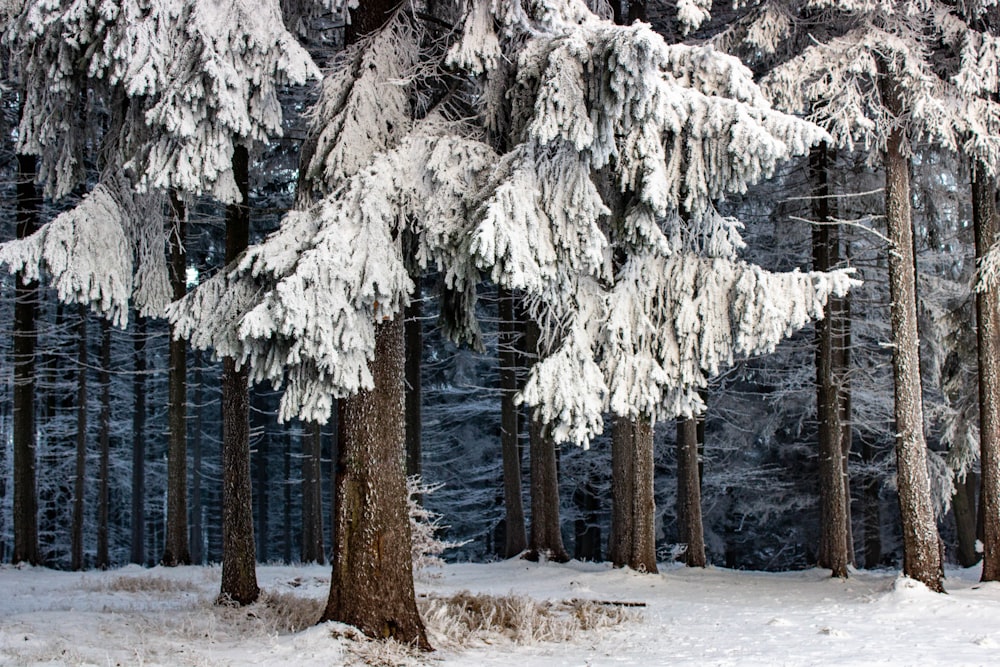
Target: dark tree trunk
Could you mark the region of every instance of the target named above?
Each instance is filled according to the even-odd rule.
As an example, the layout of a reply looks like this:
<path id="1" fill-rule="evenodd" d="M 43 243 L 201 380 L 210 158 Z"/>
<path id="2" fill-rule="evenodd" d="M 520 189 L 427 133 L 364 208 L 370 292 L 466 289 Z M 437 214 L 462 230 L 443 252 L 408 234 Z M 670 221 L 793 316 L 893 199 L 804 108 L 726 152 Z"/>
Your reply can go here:
<path id="1" fill-rule="evenodd" d="M 83 545 L 83 532 L 86 466 L 87 428 L 87 404 L 88 400 L 87 381 L 88 352 L 87 345 L 87 307 L 80 304 L 78 308 L 79 315 L 77 361 L 78 368 L 76 452 L 74 486 L 74 495 L 71 530 L 71 569 L 80 570 L 84 568 Z"/>
<path id="2" fill-rule="evenodd" d="M 852 394 L 850 385 L 851 343 L 851 303 L 850 294 L 834 300 L 834 320 L 838 342 L 833 359 L 835 368 L 834 375 L 837 387 L 840 408 L 841 436 L 846 525 L 846 540 L 849 563 L 856 566 L 856 559 L 854 545 L 851 483 L 849 465 L 853 442 Z"/>
<path id="3" fill-rule="evenodd" d="M 145 347 L 146 341 L 146 319 L 137 314 L 135 324 L 133 394 L 132 451 L 131 528 L 131 539 L 130 562 L 143 565 L 145 558 L 145 454 L 146 404 L 146 377 L 147 363 Z"/>
<path id="4" fill-rule="evenodd" d="M 586 477 L 573 493 L 573 500 L 579 512 L 579 517 L 575 522 L 574 558 L 578 560 L 601 561 L 601 530 L 600 525 L 601 499 L 598 493 L 594 470 L 588 470 Z"/>
<path id="5" fill-rule="evenodd" d="M 187 344 L 185 340 L 175 338 L 172 325 L 169 347 L 169 440 L 167 482 L 167 505 L 166 536 L 161 563 L 167 567 L 190 563 L 188 540 L 186 409 L 187 403 L 186 360 Z M 170 276 L 174 301 L 184 298 L 186 292 L 186 259 L 185 240 L 186 214 L 184 206 L 175 193 L 171 191 L 172 227 L 169 237 L 170 245 Z"/>
<path id="6" fill-rule="evenodd" d="M 514 297 L 507 289 L 498 288 L 499 314 L 499 329 L 498 348 L 500 373 L 501 407 L 501 450 L 503 475 L 504 525 L 505 542 L 502 554 L 503 558 L 511 558 L 523 552 L 527 546 L 524 511 L 522 496 L 519 410 L 513 401 L 518 389 L 517 367 L 518 363 L 518 330 L 515 320 Z"/>
<path id="7" fill-rule="evenodd" d="M 639 572 L 657 573 L 654 520 L 655 515 L 653 449 L 653 427 L 647 419 L 631 419 L 615 416 L 612 432 L 612 519 L 609 543 L 609 557 L 615 567 L 627 566 Z"/>
<path id="8" fill-rule="evenodd" d="M 413 278 L 416 288 L 405 311 L 405 346 L 406 350 L 405 369 L 405 404 L 406 472 L 407 476 L 421 476 L 422 463 L 421 429 L 422 425 L 421 406 L 422 397 L 421 376 L 423 340 L 421 318 L 422 312 L 420 278 L 416 274 Z"/>
<path id="9" fill-rule="evenodd" d="M 325 562 L 323 530 L 322 473 L 322 432 L 320 424 L 310 424 L 308 433 L 303 433 L 302 439 L 303 447 L 303 495 L 302 499 L 303 511 L 303 546 L 302 561 L 321 563 Z"/>
<path id="10" fill-rule="evenodd" d="M 558 475 L 556 445 L 551 435 L 551 427 L 531 417 L 529 423 L 531 514 L 529 544 L 525 559 L 536 560 L 542 558 L 558 562 L 569 561 L 569 556 L 563 544 L 560 524 Z M 537 323 L 529 318 L 525 325 L 525 346 L 534 359 L 538 360 L 540 332 Z"/>
<path id="11" fill-rule="evenodd" d="M 222 579 L 220 597 L 221 602 L 245 605 L 257 600 L 259 593 L 255 569 L 256 561 L 253 519 L 252 488 L 250 468 L 248 374 L 246 368 L 237 369 L 235 359 L 227 357 L 223 359 L 223 371 L 221 380 L 223 416 L 222 470 L 223 487 L 222 500 Z M 226 264 L 233 262 L 248 247 L 250 222 L 249 199 L 249 154 L 245 147 L 239 146 L 235 149 L 232 163 L 235 178 L 241 193 L 241 201 L 228 205 L 226 213 Z"/>
<path id="12" fill-rule="evenodd" d="M 963 567 L 971 567 L 980 561 L 980 556 L 976 549 L 976 488 L 974 474 L 970 472 L 961 480 L 956 476 L 954 480 L 955 493 L 952 498 L 952 508 L 956 525 L 957 543 L 957 557 L 959 564 Z"/>
<path id="13" fill-rule="evenodd" d="M 21 273 L 15 275 L 15 296 L 12 349 L 13 355 L 13 518 L 14 540 L 12 563 L 40 564 L 38 536 L 38 508 L 36 476 L 35 403 L 35 359 L 37 340 L 36 322 L 39 291 L 37 285 L 28 284 Z M 17 158 L 16 213 L 16 235 L 18 239 L 29 237 L 38 227 L 38 214 L 41 198 L 34 182 L 37 164 L 35 156 L 19 154 Z"/>
<path id="14" fill-rule="evenodd" d="M 404 326 L 401 317 L 377 324 L 375 357 L 370 364 L 375 388 L 340 401 L 340 408 L 335 503 L 337 510 L 333 533 L 332 577 L 329 598 L 321 621 L 333 620 L 353 625 L 370 637 L 390 638 L 425 649 L 430 648 L 416 607 L 412 575 L 411 534 L 406 501 L 404 399 Z"/>
<path id="15" fill-rule="evenodd" d="M 704 534 L 701 505 L 701 493 L 699 445 L 699 419 L 693 418 L 678 418 L 676 439 L 677 459 L 677 507 L 679 534 L 678 539 L 685 547 L 685 564 L 690 567 L 706 567 L 707 561 L 705 553 Z"/>
<path id="16" fill-rule="evenodd" d="M 817 562 L 820 567 L 831 569 L 833 577 L 847 578 L 850 559 L 847 537 L 848 519 L 846 512 L 849 503 L 844 481 L 843 426 L 841 422 L 842 407 L 838 384 L 838 362 L 842 357 L 838 350 L 837 306 L 831 298 L 825 318 L 815 323 L 817 409 L 819 452 L 820 540 Z M 817 219 L 812 231 L 813 271 L 827 271 L 835 268 L 839 260 L 839 239 L 836 227 L 831 221 L 827 147 L 821 146 L 812 149 L 810 160 L 813 182 L 813 215 Z"/>
<path id="17" fill-rule="evenodd" d="M 983 523 L 983 556 L 982 581 L 1000 581 L 1000 307 L 998 290 L 993 288 L 976 294 L 980 431 L 980 492 Z M 974 167 L 974 175 L 972 184 L 975 243 L 977 261 L 983 257 L 1000 236 L 1000 223 L 996 203 L 997 180 L 988 176 L 985 166 L 978 163 Z"/>
<path id="18" fill-rule="evenodd" d="M 291 475 L 292 439 L 287 424 L 283 431 L 282 439 L 283 447 L 283 467 L 282 476 L 283 502 L 282 506 L 283 514 L 282 542 L 283 546 L 283 562 L 287 564 L 292 562 L 292 488 Z"/>
<path id="19" fill-rule="evenodd" d="M 199 564 L 205 562 L 204 533 L 204 507 L 202 495 L 203 465 L 203 429 L 204 391 L 203 368 L 204 358 L 201 350 L 195 350 L 194 355 L 194 392 L 193 396 L 194 408 L 194 427 L 191 440 L 192 465 L 191 508 L 190 550 L 192 562 Z"/>
<path id="20" fill-rule="evenodd" d="M 882 547 L 881 532 L 880 481 L 878 475 L 874 470 L 875 448 L 862 437 L 861 457 L 868 470 L 863 489 L 864 505 L 864 539 L 865 567 L 869 569 L 875 568 L 880 564 Z"/>
<path id="21" fill-rule="evenodd" d="M 269 546 L 269 495 L 268 491 L 269 479 L 269 437 L 265 415 L 267 411 L 267 403 L 262 391 L 252 389 L 251 424 L 251 431 L 254 442 L 252 448 L 255 483 L 254 496 L 256 503 L 255 517 L 256 521 L 257 553 L 256 557 L 262 562 L 266 562 L 270 559 Z"/>
<path id="22" fill-rule="evenodd" d="M 99 382 L 101 390 L 100 400 L 101 406 L 99 420 L 99 449 L 98 508 L 97 543 L 97 555 L 95 564 L 97 568 L 106 569 L 110 566 L 109 549 L 109 479 L 110 469 L 111 383 L 110 371 L 111 359 L 111 326 L 107 319 L 101 318 L 101 365 L 99 375 Z"/>
<path id="23" fill-rule="evenodd" d="M 909 163 L 903 149 L 905 141 L 904 130 L 896 126 L 891 132 L 887 141 L 885 157 L 886 187 L 886 217 L 889 252 L 890 319 L 893 338 L 893 367 L 896 439 L 897 484 L 903 531 L 904 555 L 904 574 L 939 592 L 943 591 L 940 545 L 931 498 L 923 420 L 916 303 L 915 259 L 913 248 Z M 891 116 L 898 118 L 905 113 L 897 84 L 889 75 L 884 63 L 880 63 L 880 90 L 883 101 Z"/>

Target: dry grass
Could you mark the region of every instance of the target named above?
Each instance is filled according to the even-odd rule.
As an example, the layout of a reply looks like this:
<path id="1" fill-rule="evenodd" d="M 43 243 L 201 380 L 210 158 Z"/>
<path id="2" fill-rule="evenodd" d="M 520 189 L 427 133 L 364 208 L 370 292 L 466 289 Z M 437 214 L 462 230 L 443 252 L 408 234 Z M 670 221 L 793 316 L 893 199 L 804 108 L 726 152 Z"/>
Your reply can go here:
<path id="1" fill-rule="evenodd" d="M 298 632 L 314 625 L 320 620 L 326 601 L 312 598 L 301 597 L 291 594 L 263 590 L 257 602 L 246 607 L 219 605 L 215 606 L 216 614 L 224 624 L 228 626 L 234 634 L 247 637 L 266 635 L 282 635 Z"/>
<path id="2" fill-rule="evenodd" d="M 84 590 L 98 592 L 153 593 L 171 594 L 183 592 L 199 592 L 198 586 L 189 580 L 176 580 L 160 576 L 120 576 L 116 577 L 93 579 L 84 579 L 80 586 Z"/>

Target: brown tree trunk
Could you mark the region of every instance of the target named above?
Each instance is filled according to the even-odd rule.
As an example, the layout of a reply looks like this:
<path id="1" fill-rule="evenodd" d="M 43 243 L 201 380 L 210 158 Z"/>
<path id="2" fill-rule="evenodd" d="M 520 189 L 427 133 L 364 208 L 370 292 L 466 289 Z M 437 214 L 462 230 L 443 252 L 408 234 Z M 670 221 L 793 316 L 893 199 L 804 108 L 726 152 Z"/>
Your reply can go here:
<path id="1" fill-rule="evenodd" d="M 573 500 L 578 510 L 579 515 L 575 522 L 574 558 L 578 560 L 601 561 L 601 529 L 600 525 L 601 499 L 598 493 L 594 470 L 588 470 L 585 478 L 574 491 Z"/>
<path id="2" fill-rule="evenodd" d="M 983 523 L 983 556 L 982 581 L 1000 581 L 1000 307 L 998 289 L 992 288 L 976 295 L 980 431 L 980 488 Z M 974 167 L 972 187 L 975 242 L 977 261 L 981 259 L 1000 236 L 1000 223 L 996 203 L 997 180 L 988 176 L 985 166 L 978 163 Z"/>
<path id="3" fill-rule="evenodd" d="M 886 217 L 889 252 L 890 319 L 893 338 L 893 367 L 896 439 L 897 485 L 903 532 L 904 554 L 904 574 L 939 592 L 943 591 L 943 574 L 939 540 L 931 498 L 923 420 L 916 301 L 915 263 L 910 198 L 909 162 L 903 151 L 905 141 L 904 130 L 896 126 L 891 132 L 887 141 L 885 157 L 886 187 Z M 883 101 L 892 118 L 902 117 L 904 109 L 897 84 L 888 73 L 884 63 L 880 63 L 880 90 Z"/>
<path id="4" fill-rule="evenodd" d="M 566 562 L 570 558 L 562 542 L 559 506 L 560 502 L 558 480 L 556 445 L 551 436 L 551 427 L 531 417 L 529 424 L 531 517 L 529 544 L 525 559 L 538 560 L 542 558 L 558 562 Z M 529 318 L 525 326 L 525 346 L 537 361 L 540 333 L 537 323 Z"/>
<path id="5" fill-rule="evenodd" d="M 322 433 L 320 424 L 310 424 L 308 433 L 303 433 L 303 483 L 302 487 L 303 525 L 303 544 L 302 561 L 321 563 L 325 562 L 323 530 L 322 483 Z"/>
<path id="6" fill-rule="evenodd" d="M 647 419 L 631 419 L 615 416 L 612 432 L 612 519 L 609 543 L 609 557 L 615 567 L 627 566 L 639 572 L 657 573 L 654 520 L 655 515 L 653 449 L 653 427 Z"/>
<path id="7" fill-rule="evenodd" d="M 677 508 L 679 532 L 679 541 L 685 545 L 685 564 L 689 567 L 706 567 L 707 561 L 705 553 L 704 534 L 701 505 L 701 487 L 699 469 L 699 453 L 698 418 L 682 418 L 677 420 L 677 435 L 676 439 L 677 459 Z"/>
<path id="8" fill-rule="evenodd" d="M 975 510 L 976 494 L 974 474 L 969 471 L 964 479 L 954 478 L 955 493 L 952 498 L 952 508 L 956 526 L 957 544 L 957 557 L 959 564 L 963 567 L 971 567 L 980 561 L 980 556 L 975 547 L 976 538 L 976 514 Z"/>
<path id="9" fill-rule="evenodd" d="M 259 595 L 255 569 L 256 561 L 254 538 L 252 491 L 250 468 L 248 374 L 246 368 L 237 369 L 235 359 L 226 356 L 223 360 L 223 371 L 221 380 L 223 415 L 222 470 L 223 489 L 222 498 L 222 575 L 220 602 L 244 605 L 256 601 Z M 234 175 L 241 193 L 241 201 L 228 206 L 226 214 L 226 265 L 232 262 L 248 247 L 250 218 L 249 205 L 249 154 L 245 147 L 237 146 L 232 160 Z"/>
<path id="10" fill-rule="evenodd" d="M 13 355 L 13 517 L 14 543 L 12 562 L 36 565 L 40 563 L 38 536 L 38 508 L 36 474 L 35 403 L 35 358 L 37 339 L 36 322 L 39 293 L 38 286 L 26 282 L 19 271 L 15 278 L 15 296 L 12 349 Z M 41 198 L 34 182 L 37 162 L 34 155 L 17 154 L 16 212 L 16 235 L 18 239 L 29 237 L 38 227 L 38 214 Z"/>
<path id="11" fill-rule="evenodd" d="M 99 420 L 99 449 L 98 506 L 97 547 L 96 568 L 106 569 L 110 566 L 109 549 L 109 500 L 111 401 L 110 391 L 111 379 L 110 375 L 111 355 L 111 332 L 110 323 L 107 319 L 101 318 L 101 365 L 99 375 L 99 382 L 101 389 L 100 401 L 101 405 Z"/>
<path id="12" fill-rule="evenodd" d="M 321 621 L 333 620 L 353 625 L 370 637 L 390 638 L 425 649 L 430 648 L 416 607 L 412 573 L 411 534 L 406 501 L 404 399 L 404 325 L 401 317 L 377 324 L 375 357 L 370 366 L 374 381 L 374 389 L 340 401 L 339 434 L 335 502 L 337 510 L 333 533 L 332 577 L 329 598 Z"/>
<path id="13" fill-rule="evenodd" d="M 169 437 L 167 471 L 167 502 L 166 535 L 161 563 L 167 567 L 190 563 L 188 540 L 186 409 L 187 404 L 186 361 L 187 344 L 185 340 L 175 338 L 172 324 L 169 347 L 169 402 L 168 413 Z M 179 300 L 186 295 L 186 260 L 185 239 L 186 217 L 185 206 L 178 198 L 175 192 L 171 192 L 172 228 L 169 236 L 170 246 L 170 277 L 174 301 Z"/>
<path id="14" fill-rule="evenodd" d="M 145 560 L 145 444 L 146 414 L 146 374 L 147 364 L 145 347 L 146 341 L 146 319 L 136 314 L 134 342 L 133 410 L 132 437 L 131 533 L 131 542 L 130 559 L 132 563 L 143 564 Z"/>
<path id="15" fill-rule="evenodd" d="M 80 571 L 84 566 L 83 541 L 83 532 L 86 468 L 87 426 L 87 369 L 88 361 L 87 338 L 87 308 L 82 304 L 78 306 L 79 315 L 77 360 L 78 368 L 76 453 L 74 485 L 74 495 L 71 530 L 71 569 Z"/>
<path id="16" fill-rule="evenodd" d="M 831 300 L 825 317 L 815 323 L 817 413 L 819 449 L 820 542 L 818 553 L 818 566 L 831 569 L 833 577 L 847 578 L 850 560 L 847 533 L 848 519 L 846 513 L 848 502 L 844 480 L 843 426 L 841 422 L 842 404 L 837 382 L 839 354 L 836 318 L 838 314 L 836 304 Z M 813 214 L 817 222 L 812 231 L 813 271 L 827 271 L 833 269 L 839 261 L 839 241 L 837 229 L 831 222 L 829 195 L 827 150 L 824 145 L 812 149 L 810 163 L 814 185 L 813 190 Z"/>
<path id="17" fill-rule="evenodd" d="M 499 316 L 499 329 L 498 346 L 501 399 L 501 449 L 503 472 L 504 516 L 505 542 L 502 554 L 504 558 L 511 558 L 523 552 L 527 547 L 524 511 L 522 497 L 519 409 L 513 401 L 518 389 L 517 367 L 518 361 L 518 329 L 515 322 L 514 296 L 507 289 L 498 288 Z"/>

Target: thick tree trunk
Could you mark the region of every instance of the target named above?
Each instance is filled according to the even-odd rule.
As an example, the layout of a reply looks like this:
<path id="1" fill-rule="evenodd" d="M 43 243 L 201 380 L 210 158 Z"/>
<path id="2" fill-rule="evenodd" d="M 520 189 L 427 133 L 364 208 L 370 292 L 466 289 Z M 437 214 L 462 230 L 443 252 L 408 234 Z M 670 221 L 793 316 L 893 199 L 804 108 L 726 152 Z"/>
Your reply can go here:
<path id="1" fill-rule="evenodd" d="M 337 510 L 333 533 L 332 578 L 329 599 L 321 621 L 333 620 L 356 626 L 371 638 L 391 638 L 426 649 L 430 648 L 415 602 L 412 572 L 411 535 L 406 502 L 404 411 L 404 326 L 401 317 L 377 324 L 375 357 L 370 366 L 374 380 L 374 389 L 340 401 L 340 440 L 338 449 L 335 500 Z"/>
<path id="2" fill-rule="evenodd" d="M 679 532 L 678 540 L 685 545 L 685 564 L 690 567 L 706 567 L 707 561 L 705 553 L 704 534 L 701 505 L 701 487 L 699 469 L 699 455 L 698 418 L 682 418 L 677 420 L 677 435 L 676 439 L 677 459 L 677 508 Z"/>
<path id="3" fill-rule="evenodd" d="M 71 569 L 80 570 L 84 568 L 83 545 L 83 530 L 86 470 L 87 422 L 87 404 L 88 400 L 87 381 L 88 352 L 87 345 L 87 308 L 82 304 L 78 306 L 79 315 L 77 359 L 78 372 L 77 399 L 77 421 L 74 493 L 71 532 Z"/>
<path id="4" fill-rule="evenodd" d="M 983 556 L 982 581 L 1000 581 L 1000 307 L 998 290 L 993 288 L 976 294 L 980 431 L 980 488 L 983 523 Z M 997 180 L 988 176 L 983 164 L 974 165 L 974 175 L 972 184 L 975 242 L 977 262 L 1000 237 L 1000 221 L 996 204 Z"/>
<path id="5" fill-rule="evenodd" d="M 144 318 L 136 314 L 134 337 L 134 351 L 132 446 L 131 524 L 131 539 L 130 562 L 143 565 L 145 558 L 145 452 L 146 404 L 146 377 L 147 364 L 145 347 L 146 341 L 146 322 Z"/>
<path id="6" fill-rule="evenodd" d="M 97 554 L 95 567 L 106 570 L 110 565 L 109 550 L 109 518 L 110 514 L 109 501 L 111 402 L 110 388 L 111 384 L 110 370 L 111 360 L 111 332 L 110 323 L 107 319 L 101 318 L 101 365 L 99 375 L 99 382 L 101 389 L 100 401 L 101 405 L 99 420 L 99 449 L 98 507 Z"/>
<path id="7" fill-rule="evenodd" d="M 502 554 L 503 558 L 512 558 L 525 550 L 527 545 L 523 502 L 522 495 L 519 411 L 513 400 L 518 390 L 517 368 L 518 360 L 518 328 L 515 321 L 514 297 L 507 289 L 498 288 L 499 328 L 498 346 L 501 399 L 501 449 L 503 474 L 504 524 L 505 543 Z"/>
<path id="8" fill-rule="evenodd" d="M 204 392 L 203 369 L 204 358 L 201 349 L 194 352 L 194 374 L 193 378 L 194 388 L 193 400 L 194 406 L 194 425 L 191 441 L 192 468 L 190 497 L 191 503 L 190 551 L 192 562 L 199 564 L 205 562 L 204 533 L 204 505 L 202 495 L 203 467 L 203 429 Z"/>
<path id="9" fill-rule="evenodd" d="M 558 478 L 556 445 L 551 436 L 551 427 L 531 417 L 529 424 L 531 513 L 529 544 L 525 559 L 536 560 L 542 558 L 558 562 L 569 561 L 569 556 L 563 544 L 561 533 L 559 505 L 560 504 Z M 537 361 L 540 332 L 537 323 L 528 318 L 525 328 L 525 346 Z"/>
<path id="10" fill-rule="evenodd" d="M 167 567 L 190 563 L 188 540 L 186 410 L 187 404 L 186 361 L 187 345 L 185 340 L 175 338 L 172 325 L 169 347 L 169 408 L 168 421 L 169 437 L 167 471 L 167 507 L 166 536 L 161 563 Z M 170 245 L 170 276 L 174 301 L 184 298 L 186 292 L 186 259 L 185 240 L 186 214 L 184 204 L 171 191 L 172 227 L 169 237 Z"/>
<path id="11" fill-rule="evenodd" d="M 36 477 L 35 398 L 35 359 L 37 339 L 36 322 L 39 287 L 26 282 L 19 271 L 15 277 L 15 296 L 12 349 L 13 355 L 13 516 L 14 544 L 12 558 L 13 563 L 25 562 L 34 565 L 40 564 L 38 536 L 38 507 Z M 38 214 L 41 198 L 34 182 L 36 171 L 36 156 L 18 154 L 17 159 L 16 212 L 16 235 L 18 239 L 29 237 L 38 228 Z"/>
<path id="12" fill-rule="evenodd" d="M 843 426 L 841 422 L 842 406 L 837 382 L 839 354 L 836 318 L 838 314 L 836 304 L 831 299 L 825 318 L 815 323 L 817 413 L 819 449 L 820 542 L 818 553 L 818 566 L 831 569 L 833 577 L 847 578 L 850 559 L 847 539 L 848 525 L 847 509 L 848 501 L 844 480 Z M 813 260 L 813 271 L 827 271 L 833 269 L 839 261 L 839 241 L 837 229 L 831 222 L 829 195 L 827 150 L 825 145 L 812 149 L 810 160 L 813 182 L 813 213 L 817 223 L 812 230 Z"/>
<path id="13" fill-rule="evenodd" d="M 255 568 L 256 560 L 254 536 L 251 476 L 250 471 L 248 374 L 245 368 L 237 369 L 235 359 L 227 357 L 223 359 L 223 371 L 221 380 L 223 415 L 222 470 L 223 487 L 222 500 L 222 577 L 220 602 L 244 605 L 256 601 L 259 595 Z M 243 199 L 226 207 L 226 265 L 232 262 L 248 247 L 250 218 L 249 211 L 249 154 L 245 147 L 239 146 L 234 150 L 233 163 L 234 175 Z"/>
<path id="14" fill-rule="evenodd" d="M 303 433 L 303 481 L 302 488 L 303 536 L 302 561 L 321 563 L 325 562 L 323 530 L 322 481 L 322 433 L 320 424 L 309 424 L 307 433 Z"/>
<path id="15" fill-rule="evenodd" d="M 916 303 L 915 263 L 910 198 L 909 162 L 903 151 L 905 139 L 904 130 L 898 127 L 889 134 L 885 152 L 887 234 L 889 242 L 890 319 L 893 338 L 893 368 L 896 432 L 897 486 L 902 521 L 904 550 L 904 574 L 939 592 L 943 591 L 940 545 L 931 498 L 923 420 Z M 897 86 L 881 63 L 880 92 L 890 115 L 899 119 L 905 110 Z"/>
<path id="16" fill-rule="evenodd" d="M 655 515 L 653 449 L 653 429 L 649 420 L 615 417 L 612 432 L 612 520 L 609 541 L 609 557 L 615 567 L 627 566 L 639 572 L 657 573 L 654 520 Z"/>

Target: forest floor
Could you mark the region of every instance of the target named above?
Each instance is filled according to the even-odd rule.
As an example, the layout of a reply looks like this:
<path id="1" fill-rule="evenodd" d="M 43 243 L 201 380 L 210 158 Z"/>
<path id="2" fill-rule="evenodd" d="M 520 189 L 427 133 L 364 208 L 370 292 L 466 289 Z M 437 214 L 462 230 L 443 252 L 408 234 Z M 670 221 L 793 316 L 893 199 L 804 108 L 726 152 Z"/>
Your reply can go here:
<path id="1" fill-rule="evenodd" d="M 948 571 L 947 595 L 938 595 L 892 571 L 858 571 L 847 580 L 833 580 L 821 569 L 779 574 L 719 569 L 691 570 L 668 564 L 657 576 L 578 562 L 561 565 L 513 560 L 489 564 L 452 564 L 419 577 L 417 587 L 432 642 L 439 650 L 421 657 L 401 647 L 356 638 L 350 628 L 337 624 L 313 625 L 328 591 L 329 571 L 323 566 L 262 566 L 257 570 L 264 601 L 241 610 L 214 605 L 221 572 L 218 567 L 141 568 L 135 565 L 107 572 L 70 573 L 37 568 L 0 567 L 0 665 L 353 665 L 531 666 L 580 665 L 821 665 L 895 664 L 995 665 L 1000 647 L 1000 584 L 978 584 L 978 569 Z M 443 602 L 462 590 L 473 593 L 448 606 Z"/>

